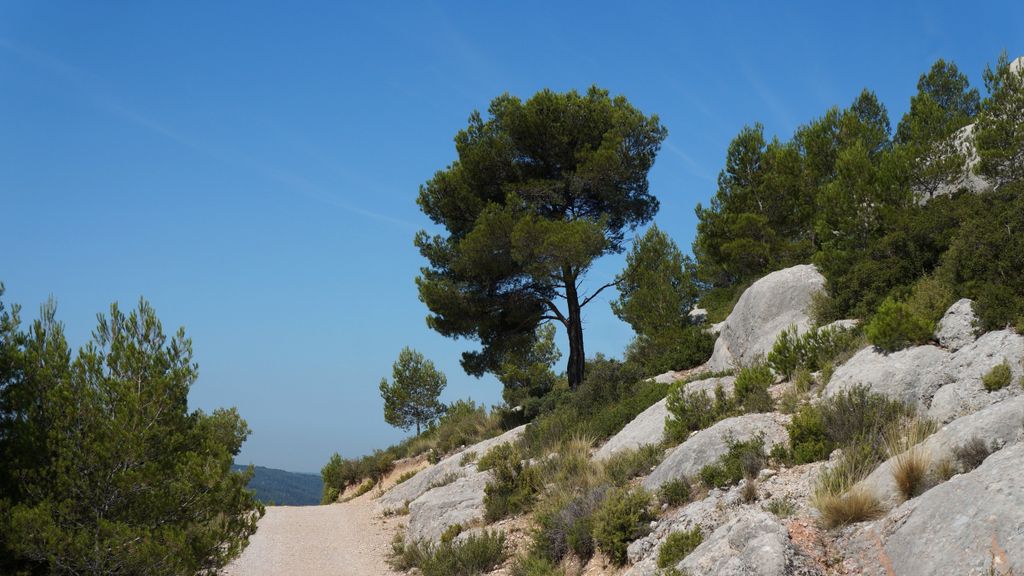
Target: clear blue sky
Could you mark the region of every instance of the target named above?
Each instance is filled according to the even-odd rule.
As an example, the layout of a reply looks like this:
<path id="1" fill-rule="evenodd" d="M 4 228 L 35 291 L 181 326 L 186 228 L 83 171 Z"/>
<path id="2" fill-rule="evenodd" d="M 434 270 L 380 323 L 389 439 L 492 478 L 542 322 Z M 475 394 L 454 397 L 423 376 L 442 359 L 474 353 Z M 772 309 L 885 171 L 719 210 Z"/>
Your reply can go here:
<path id="1" fill-rule="evenodd" d="M 30 319 L 51 293 L 76 347 L 88 337 L 98 313 L 115 300 L 132 305 L 141 294 L 152 302 L 169 330 L 184 325 L 193 340 L 201 374 L 190 401 L 203 409 L 235 404 L 254 430 L 238 461 L 300 471 L 317 471 L 333 451 L 355 456 L 403 437 L 384 423 L 377 385 L 404 344 L 420 349 L 450 378 L 445 400 L 468 396 L 490 405 L 501 398 L 496 380 L 468 378 L 457 365 L 460 352 L 472 344 L 447 340 L 427 329 L 413 280 L 423 262 L 411 244 L 415 230 L 429 225 L 414 203 L 418 186 L 455 158 L 452 139 L 471 113 L 505 91 L 525 98 L 542 88 L 583 90 L 593 83 L 625 95 L 645 113 L 657 113 L 671 132 L 651 174 L 652 190 L 663 204 L 656 221 L 686 249 L 693 239 L 695 203 L 709 199 L 728 143 L 744 124 L 760 121 L 781 137 L 834 104 L 847 105 L 865 85 L 879 93 L 895 123 L 907 106 L 918 76 L 938 57 L 955 60 L 979 86 L 982 71 L 1005 47 L 1013 57 L 1024 53 L 1024 4 L 1017 2 L 820 3 L 716 3 L 534 2 L 286 3 L 238 2 L 28 2 L 0 2 L 0 277 Z M 618 355 L 632 334 L 609 313 L 606 298 L 592 304 L 586 317 L 588 351 Z M 621 267 L 621 258 L 608 258 L 593 269 L 593 280 L 607 279 Z"/>

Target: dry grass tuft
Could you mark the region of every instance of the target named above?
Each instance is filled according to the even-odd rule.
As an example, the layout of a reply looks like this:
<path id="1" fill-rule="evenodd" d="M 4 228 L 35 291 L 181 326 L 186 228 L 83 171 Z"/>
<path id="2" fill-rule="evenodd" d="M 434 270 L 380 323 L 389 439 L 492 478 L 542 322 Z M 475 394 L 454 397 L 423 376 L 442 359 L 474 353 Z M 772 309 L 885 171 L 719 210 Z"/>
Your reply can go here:
<path id="1" fill-rule="evenodd" d="M 812 504 L 820 511 L 823 524 L 828 528 L 832 528 L 849 524 L 878 518 L 884 514 L 885 509 L 878 499 L 863 485 L 857 484 L 844 493 L 834 494 L 826 490 L 816 491 L 812 497 Z"/>
<path id="2" fill-rule="evenodd" d="M 904 499 L 913 498 L 925 489 L 928 471 L 932 461 L 930 452 L 919 444 L 937 429 L 937 425 L 932 420 L 912 418 L 914 419 L 901 419 L 887 429 L 884 436 L 884 446 L 887 454 L 892 460 L 891 470 L 898 489 Z"/>

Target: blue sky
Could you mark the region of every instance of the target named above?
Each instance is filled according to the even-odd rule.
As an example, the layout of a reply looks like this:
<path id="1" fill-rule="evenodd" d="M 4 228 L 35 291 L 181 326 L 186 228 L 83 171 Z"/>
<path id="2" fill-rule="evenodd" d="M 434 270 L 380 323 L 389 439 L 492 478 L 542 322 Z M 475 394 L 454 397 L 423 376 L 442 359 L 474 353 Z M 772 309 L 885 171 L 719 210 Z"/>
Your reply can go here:
<path id="1" fill-rule="evenodd" d="M 937 58 L 953 59 L 979 87 L 983 68 L 1006 49 L 1012 57 L 1024 54 L 1024 4 L 987 2 L 827 3 L 684 3 L 418 2 L 414 3 L 112 2 L 0 2 L 0 280 L 7 285 L 6 301 L 21 303 L 29 319 L 52 293 L 75 347 L 88 338 L 97 314 L 115 300 L 130 305 L 143 295 L 153 303 L 168 330 L 184 325 L 193 340 L 201 375 L 191 394 L 192 405 L 205 409 L 235 404 L 254 430 L 238 461 L 300 471 L 317 471 L 333 451 L 354 457 L 404 436 L 384 423 L 377 384 L 404 345 L 415 346 L 448 374 L 447 401 L 466 396 L 491 405 L 501 398 L 496 380 L 468 378 L 458 366 L 459 353 L 473 343 L 448 340 L 428 330 L 413 281 L 423 262 L 411 244 L 415 231 L 430 224 L 414 204 L 418 186 L 454 159 L 453 137 L 471 112 L 505 91 L 525 98 L 542 88 L 583 90 L 593 83 L 625 96 L 645 113 L 657 113 L 670 133 L 651 175 L 652 190 L 663 203 L 656 222 L 687 249 L 693 238 L 695 204 L 711 197 L 727 144 L 743 125 L 760 120 L 768 133 L 788 138 L 796 127 L 869 86 L 887 104 L 894 126 L 915 90 L 916 79 Z M 586 316 L 587 351 L 618 355 L 632 335 L 608 310 L 608 296 L 592 303 Z M 622 258 L 607 258 L 593 267 L 592 281 L 607 279 L 621 268 Z"/>

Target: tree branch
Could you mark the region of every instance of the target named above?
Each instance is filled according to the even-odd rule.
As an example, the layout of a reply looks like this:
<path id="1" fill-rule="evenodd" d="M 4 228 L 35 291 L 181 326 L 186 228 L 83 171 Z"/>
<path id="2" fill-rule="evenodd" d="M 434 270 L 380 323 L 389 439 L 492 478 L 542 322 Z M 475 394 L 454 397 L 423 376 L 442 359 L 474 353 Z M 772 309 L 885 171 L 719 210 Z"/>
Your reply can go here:
<path id="1" fill-rule="evenodd" d="M 617 282 L 611 282 L 602 286 L 595 292 L 591 295 L 585 298 L 580 305 L 581 308 L 585 306 L 592 300 L 600 294 L 604 289 L 617 285 Z"/>
<path id="2" fill-rule="evenodd" d="M 544 302 L 548 307 L 550 311 L 555 315 L 553 319 L 559 321 L 565 325 L 567 325 L 568 321 L 564 315 L 551 300 L 544 300 Z"/>

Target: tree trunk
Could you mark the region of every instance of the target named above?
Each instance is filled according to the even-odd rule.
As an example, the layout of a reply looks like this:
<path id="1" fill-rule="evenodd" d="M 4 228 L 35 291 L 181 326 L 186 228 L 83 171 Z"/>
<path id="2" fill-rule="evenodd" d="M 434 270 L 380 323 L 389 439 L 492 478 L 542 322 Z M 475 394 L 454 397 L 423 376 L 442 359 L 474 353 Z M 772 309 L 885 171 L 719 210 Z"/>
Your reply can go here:
<path id="1" fill-rule="evenodd" d="M 566 297 L 568 308 L 566 327 L 569 343 L 569 353 L 567 375 L 569 387 L 574 390 L 583 382 L 585 367 L 585 357 L 581 311 L 578 294 L 575 285 L 575 276 L 568 269 L 565 274 Z"/>

